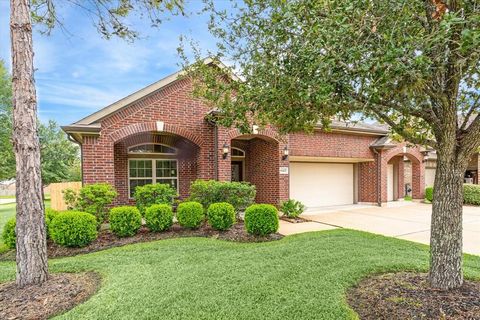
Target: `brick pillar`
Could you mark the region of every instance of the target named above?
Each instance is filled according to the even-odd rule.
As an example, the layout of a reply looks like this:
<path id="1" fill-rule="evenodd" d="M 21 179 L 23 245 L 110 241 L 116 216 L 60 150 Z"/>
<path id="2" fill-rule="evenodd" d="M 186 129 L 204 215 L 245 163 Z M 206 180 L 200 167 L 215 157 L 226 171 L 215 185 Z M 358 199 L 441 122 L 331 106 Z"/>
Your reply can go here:
<path id="1" fill-rule="evenodd" d="M 425 179 L 425 163 L 421 162 L 416 162 L 412 161 L 412 198 L 415 199 L 424 199 Z"/>
<path id="2" fill-rule="evenodd" d="M 218 162 L 218 181 L 231 181 L 231 141 L 228 135 L 228 129 L 219 127 L 218 130 L 218 146 L 217 150 L 216 155 Z M 229 146 L 230 150 L 225 159 L 223 157 L 223 147 L 225 143 Z"/>
<path id="3" fill-rule="evenodd" d="M 398 167 L 398 187 L 397 185 L 398 191 L 398 198 L 404 198 L 405 196 L 405 179 L 404 181 L 405 175 L 405 169 L 403 156 L 401 156 L 400 158 L 399 156 Z"/>
<path id="4" fill-rule="evenodd" d="M 287 159 L 283 160 L 283 156 L 284 148 L 287 147 L 288 149 L 288 139 L 287 141 L 281 142 L 278 143 L 278 150 L 279 154 L 278 156 L 279 162 L 279 166 L 278 171 L 281 167 L 288 168 L 287 173 L 283 172 L 282 174 L 279 174 L 279 181 L 278 179 L 279 187 L 279 202 L 284 201 L 289 199 L 289 177 L 290 171 L 289 164 L 289 160 L 288 156 Z"/>

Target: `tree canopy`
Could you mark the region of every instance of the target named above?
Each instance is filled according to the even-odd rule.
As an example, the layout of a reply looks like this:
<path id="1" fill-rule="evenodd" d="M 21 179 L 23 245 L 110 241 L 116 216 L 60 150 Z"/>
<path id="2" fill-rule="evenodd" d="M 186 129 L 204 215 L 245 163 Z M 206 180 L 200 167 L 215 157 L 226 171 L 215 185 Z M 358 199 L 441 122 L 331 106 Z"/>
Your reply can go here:
<path id="1" fill-rule="evenodd" d="M 217 51 L 209 53 L 218 58 L 233 62 L 233 67 L 243 81 L 224 83 L 217 82 L 220 70 L 203 68 L 197 65 L 192 68 L 205 84 L 201 93 L 209 101 L 222 109 L 225 123 L 243 126 L 248 114 L 253 114 L 258 122 L 273 123 L 282 131 L 310 130 L 319 122 L 327 127 L 333 116 L 350 118 L 354 112 L 386 122 L 395 131 L 411 142 L 435 146 L 444 133 L 442 125 L 448 112 L 454 123 L 458 122 L 459 140 L 466 140 L 465 145 L 479 144 L 478 129 L 480 125 L 480 118 L 463 123 L 479 110 L 479 102 L 480 4 L 476 1 L 452 1 L 449 8 L 440 1 L 421 0 L 409 1 L 328 1 L 324 0 L 290 1 L 261 0 L 246 2 L 242 5 L 233 5 L 234 10 L 220 11 L 210 2 L 211 21 L 210 30 L 219 40 Z M 197 51 L 197 58 L 206 53 Z"/>

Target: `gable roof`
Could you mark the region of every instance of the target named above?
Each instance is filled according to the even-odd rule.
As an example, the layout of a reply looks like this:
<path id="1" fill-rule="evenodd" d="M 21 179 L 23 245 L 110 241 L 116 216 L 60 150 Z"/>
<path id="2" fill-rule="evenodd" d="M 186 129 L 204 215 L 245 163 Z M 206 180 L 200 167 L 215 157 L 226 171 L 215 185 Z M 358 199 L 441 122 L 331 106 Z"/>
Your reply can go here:
<path id="1" fill-rule="evenodd" d="M 83 134 L 92 135 L 98 135 L 101 130 L 101 126 L 100 121 L 105 118 L 123 109 L 148 96 L 153 94 L 180 79 L 186 74 L 184 70 L 180 70 L 129 95 L 115 102 L 72 124 L 60 127 L 66 132 L 73 135 L 76 140 Z M 331 128 L 336 131 L 344 131 L 373 134 L 376 135 L 386 135 L 389 131 L 388 127 L 380 125 L 357 122 L 346 122 L 334 120 L 331 124 Z M 241 79 L 233 73 L 230 68 L 220 61 L 209 57 L 200 62 L 206 65 L 214 65 L 227 73 L 233 80 L 237 81 Z"/>

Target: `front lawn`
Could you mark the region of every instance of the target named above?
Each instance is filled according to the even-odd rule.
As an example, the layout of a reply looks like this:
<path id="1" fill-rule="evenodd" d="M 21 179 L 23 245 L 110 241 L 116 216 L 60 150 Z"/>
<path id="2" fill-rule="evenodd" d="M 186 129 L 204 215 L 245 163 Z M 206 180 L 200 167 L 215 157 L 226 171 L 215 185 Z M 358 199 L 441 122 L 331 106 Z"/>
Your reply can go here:
<path id="1" fill-rule="evenodd" d="M 98 293 L 85 303 L 58 318 L 63 319 L 343 319 L 355 318 L 355 314 L 346 305 L 345 290 L 369 274 L 400 270 L 415 270 L 426 271 L 428 266 L 428 247 L 419 244 L 350 230 L 340 229 L 328 231 L 302 234 L 267 243 L 236 243 L 204 238 L 183 238 L 131 245 L 74 257 L 50 260 L 50 271 L 58 272 L 98 271 L 103 277 L 102 286 Z M 480 257 L 465 256 L 465 269 L 467 277 L 480 279 Z M 14 262 L 1 262 L 0 267 L 0 281 L 13 280 L 15 273 Z"/>

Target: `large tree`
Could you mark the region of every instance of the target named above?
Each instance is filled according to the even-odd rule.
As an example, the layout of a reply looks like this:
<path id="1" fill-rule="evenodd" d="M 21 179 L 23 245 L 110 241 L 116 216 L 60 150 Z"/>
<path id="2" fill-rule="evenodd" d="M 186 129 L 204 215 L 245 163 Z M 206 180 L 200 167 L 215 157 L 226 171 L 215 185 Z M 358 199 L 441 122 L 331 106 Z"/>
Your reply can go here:
<path id="1" fill-rule="evenodd" d="M 217 10 L 213 2 L 208 3 L 211 14 L 210 30 L 219 40 L 218 51 L 209 54 L 232 62 L 241 81 L 217 81 L 222 75 L 222 70 L 196 64 L 188 70 L 197 82 L 196 93 L 222 110 L 221 123 L 248 130 L 251 117 L 259 124 L 272 123 L 283 133 L 300 130 L 312 130 L 318 122 L 327 128 L 333 117 L 347 118 L 360 114 L 387 123 L 393 131 L 409 142 L 434 148 L 438 155 L 431 225 L 431 255 L 429 279 L 431 286 L 442 289 L 458 288 L 463 283 L 462 262 L 462 186 L 464 173 L 470 158 L 480 145 L 480 79 L 479 75 L 480 39 L 480 2 L 455 0 L 353 0 L 349 1 L 311 0 L 280 1 L 275 0 L 252 0 L 238 5 L 233 1 L 232 10 Z"/>
<path id="2" fill-rule="evenodd" d="M 127 17 L 133 13 L 137 13 L 145 16 L 155 25 L 161 22 L 159 15 L 165 11 L 176 13 L 183 13 L 183 0 L 71 0 L 67 2 L 56 0 L 10 0 L 10 24 L 12 67 L 13 115 L 13 133 L 12 137 L 16 162 L 16 189 L 17 209 L 16 236 L 17 284 L 20 288 L 30 284 L 38 284 L 47 280 L 48 274 L 44 212 L 40 160 L 40 148 L 38 132 L 37 109 L 37 103 L 34 77 L 32 31 L 32 17 L 35 22 L 44 26 L 43 31 L 48 32 L 57 25 L 68 26 L 63 25 L 56 12 L 56 5 L 60 2 L 65 5 L 71 5 L 77 10 L 82 10 L 91 16 L 101 35 L 106 38 L 117 36 L 131 40 L 135 39 L 137 33 L 127 25 Z"/>

